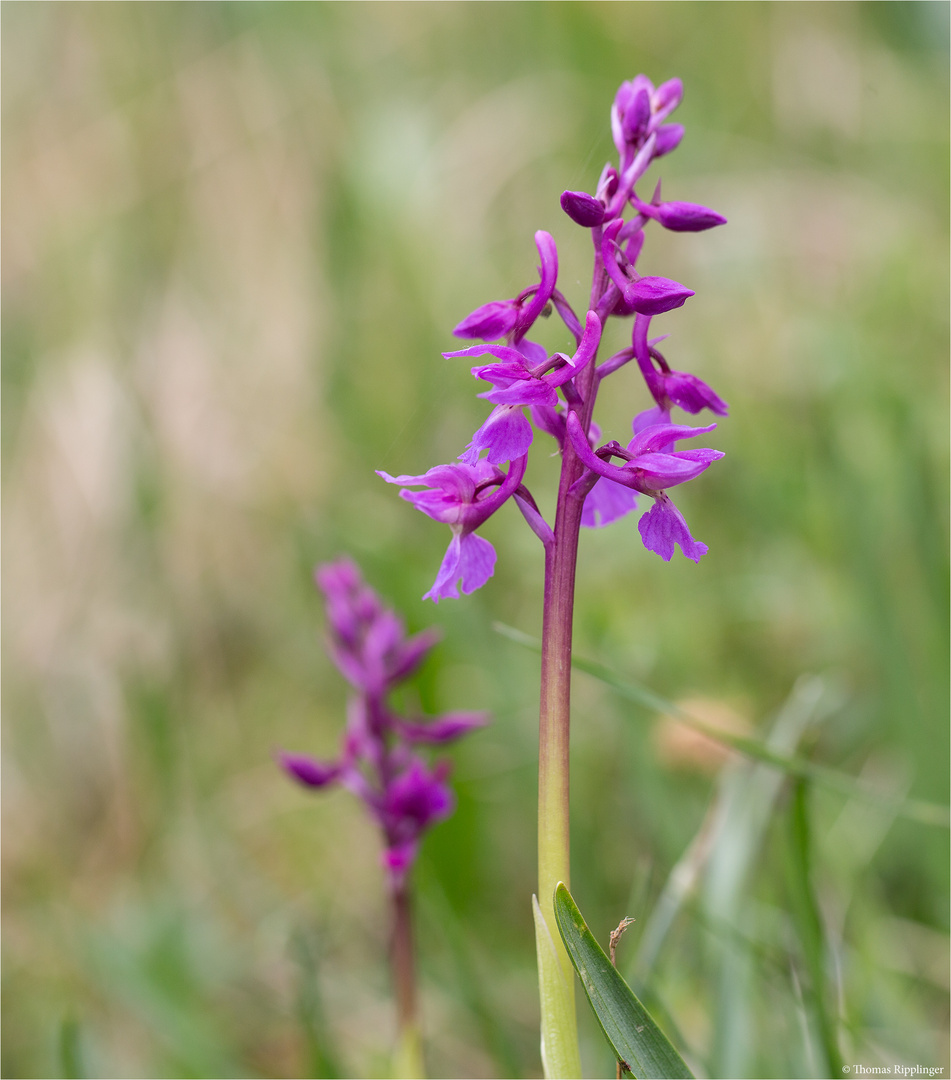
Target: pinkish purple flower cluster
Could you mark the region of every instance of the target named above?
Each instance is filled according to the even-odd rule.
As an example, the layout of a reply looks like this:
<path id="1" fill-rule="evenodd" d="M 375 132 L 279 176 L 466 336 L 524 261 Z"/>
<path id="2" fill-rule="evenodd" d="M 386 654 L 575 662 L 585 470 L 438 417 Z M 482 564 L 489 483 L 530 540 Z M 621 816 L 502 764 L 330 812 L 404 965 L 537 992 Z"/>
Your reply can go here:
<path id="1" fill-rule="evenodd" d="M 419 476 L 379 474 L 388 482 L 403 485 L 400 495 L 428 516 L 450 525 L 453 536 L 435 582 L 425 596 L 436 601 L 478 589 L 494 573 L 494 547 L 475 531 L 511 497 L 547 548 L 555 537 L 523 481 L 536 429 L 555 438 L 564 456 L 574 455 L 584 468 L 563 470 L 564 495 L 583 500 L 581 523 L 589 527 L 607 525 L 637 508 L 637 493 L 653 501 L 638 523 L 644 545 L 668 562 L 676 547 L 697 563 L 708 547 L 692 537 L 685 521 L 667 494 L 667 489 L 696 477 L 723 454 L 713 449 L 676 450 L 677 442 L 708 433 L 715 425 L 693 428 L 671 422 L 674 406 L 694 415 L 705 409 L 724 417 L 728 406 L 707 384 L 692 374 L 671 369 L 649 333 L 652 318 L 683 305 L 694 292 L 674 280 L 639 273 L 637 265 L 650 221 L 674 232 L 698 232 L 725 223 L 725 217 L 705 207 L 681 201 L 661 202 L 659 181 L 648 204 L 637 195 L 636 187 L 654 160 L 676 149 L 684 135 L 682 125 L 666 122 L 682 100 L 682 83 L 674 78 L 655 88 L 643 74 L 620 86 L 611 111 L 611 129 L 619 160 L 604 167 L 595 193 L 565 191 L 560 206 L 573 221 L 591 231 L 595 264 L 587 313 L 581 321 L 557 286 L 558 256 L 554 239 L 544 230 L 534 234 L 540 262 L 539 279 L 513 298 L 481 305 L 454 329 L 455 336 L 486 342 L 443 354 L 447 357 L 493 357 L 492 361 L 470 369 L 492 388 L 479 395 L 494 406 L 455 464 L 438 466 Z M 597 447 L 601 434 L 591 415 L 602 380 L 633 359 L 637 363 L 654 405 L 633 417 L 633 439 L 624 447 L 614 440 Z M 576 343 L 574 353 L 549 353 L 527 337 L 538 319 L 556 311 Z M 631 346 L 596 364 L 603 327 L 610 317 L 634 317 Z"/>
<path id="2" fill-rule="evenodd" d="M 361 798 L 381 827 L 385 844 L 382 860 L 393 888 L 400 888 L 417 854 L 420 837 L 430 826 L 450 815 L 454 806 L 453 793 L 446 782 L 450 766 L 447 760 L 430 767 L 419 753 L 419 746 L 447 743 L 488 722 L 485 714 L 470 712 L 449 713 L 435 718 L 405 718 L 387 703 L 391 690 L 415 671 L 439 637 L 433 630 L 407 637 L 402 622 L 363 581 L 356 565 L 346 558 L 317 568 L 315 578 L 325 597 L 330 630 L 328 650 L 337 667 L 357 692 L 350 702 L 340 758 L 325 762 L 308 756 L 281 752 L 278 760 L 288 774 L 306 787 L 321 788 L 338 782 Z"/>

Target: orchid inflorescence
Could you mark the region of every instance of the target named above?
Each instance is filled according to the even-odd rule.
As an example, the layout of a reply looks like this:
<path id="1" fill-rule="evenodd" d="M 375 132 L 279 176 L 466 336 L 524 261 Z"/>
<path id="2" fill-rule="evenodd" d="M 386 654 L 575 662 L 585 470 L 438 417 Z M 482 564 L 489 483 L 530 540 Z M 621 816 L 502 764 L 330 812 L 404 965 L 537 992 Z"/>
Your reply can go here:
<path id="1" fill-rule="evenodd" d="M 306 787 L 321 788 L 338 782 L 362 799 L 382 830 L 385 844 L 382 859 L 391 887 L 400 890 L 417 853 L 420 837 L 429 827 L 451 814 L 455 799 L 446 781 L 450 763 L 443 761 L 430 768 L 418 750 L 421 746 L 446 744 L 487 722 L 486 714 L 473 712 L 448 713 L 434 718 L 407 718 L 398 714 L 387 701 L 392 690 L 418 668 L 439 637 L 432 629 L 407 638 L 402 622 L 363 581 L 356 565 L 346 558 L 316 568 L 315 579 L 324 594 L 330 628 L 328 651 L 339 670 L 358 693 L 350 700 L 341 754 L 335 761 L 324 761 L 298 754 L 280 753 L 279 760 L 286 772 Z"/>
<path id="2" fill-rule="evenodd" d="M 724 216 L 694 203 L 661 201 L 659 182 L 648 204 L 634 190 L 654 160 L 676 149 L 683 137 L 683 126 L 666 121 L 682 100 L 682 81 L 673 78 L 655 88 L 646 76 L 640 75 L 620 86 L 611 109 L 611 129 L 620 160 L 603 169 L 595 194 L 565 190 L 560 206 L 575 223 L 590 230 L 594 251 L 594 270 L 588 311 L 581 321 L 557 286 L 558 256 L 553 236 L 541 230 L 534 235 L 540 261 L 539 280 L 510 300 L 493 301 L 476 309 L 455 328 L 454 335 L 484 343 L 445 353 L 445 357 L 492 357 L 491 361 L 472 368 L 472 374 L 492 387 L 479 395 L 495 406 L 455 463 L 437 466 L 418 476 L 379 474 L 387 482 L 401 485 L 400 495 L 428 516 L 451 526 L 452 539 L 432 588 L 424 596 L 435 601 L 479 589 L 493 574 L 496 556 L 493 546 L 475 531 L 511 497 L 547 548 L 555 536 L 523 481 L 536 429 L 554 438 L 563 454 L 571 451 L 584 467 L 565 494 L 583 501 L 581 524 L 590 527 L 607 525 L 636 509 L 638 492 L 654 501 L 638 523 L 644 545 L 668 562 L 679 544 L 683 555 L 697 563 L 708 548 L 694 537 L 666 490 L 696 477 L 723 453 L 712 449 L 676 450 L 677 442 L 711 432 L 716 425 L 695 428 L 671 422 L 674 406 L 694 415 L 705 409 L 724 417 L 728 406 L 704 381 L 689 373 L 672 370 L 649 333 L 652 318 L 682 305 L 694 292 L 674 280 L 639 274 L 636 268 L 649 221 L 675 232 L 700 231 L 725 223 Z M 633 359 L 637 363 L 654 404 L 633 418 L 633 438 L 625 447 L 613 440 L 597 446 L 601 434 L 591 415 L 601 382 Z M 538 319 L 556 311 L 575 341 L 575 352 L 551 354 L 527 337 Z M 608 318 L 634 316 L 631 345 L 596 365 L 603 326 Z"/>

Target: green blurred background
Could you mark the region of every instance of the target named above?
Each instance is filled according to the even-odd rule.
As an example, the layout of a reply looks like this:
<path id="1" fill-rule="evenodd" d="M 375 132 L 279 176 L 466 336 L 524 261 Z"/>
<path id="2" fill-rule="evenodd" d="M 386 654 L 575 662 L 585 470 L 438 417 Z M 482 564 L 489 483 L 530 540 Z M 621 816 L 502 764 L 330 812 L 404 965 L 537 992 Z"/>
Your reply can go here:
<path id="1" fill-rule="evenodd" d="M 707 378 L 733 409 L 712 439 L 728 456 L 676 499 L 710 554 L 666 565 L 642 548 L 633 518 L 582 538 L 575 649 L 695 711 L 864 779 L 891 800 L 878 804 L 731 764 L 585 674 L 576 676 L 573 763 L 574 894 L 601 941 L 625 913 L 636 916 L 618 958 L 702 1076 L 825 1076 L 830 1037 L 849 1064 L 948 1066 L 948 832 L 907 818 L 900 799 L 947 802 L 948 4 L 928 3 L 7 3 L 3 4 L 3 436 L 5 607 L 3 1076 L 226 1077 L 386 1076 L 392 1032 L 377 835 L 346 792 L 311 796 L 284 780 L 270 760 L 275 747 L 329 755 L 341 729 L 346 691 L 322 650 L 323 612 L 310 580 L 313 564 L 347 551 L 414 630 L 438 624 L 445 639 L 404 699 L 428 710 L 490 708 L 495 724 L 454 750 L 459 811 L 428 838 L 417 876 L 422 999 L 431 1076 L 539 1076 L 533 942 L 536 655 L 492 630 L 495 620 L 538 634 L 542 577 L 541 547 L 509 506 L 484 528 L 500 554 L 494 579 L 463 602 L 421 603 L 449 539 L 372 472 L 415 473 L 456 456 L 487 411 L 465 364 L 440 358 L 465 313 L 534 281 L 533 231 L 545 227 L 559 242 L 562 289 L 582 311 L 590 272 L 588 240 L 558 209 L 563 188 L 591 189 L 612 150 L 607 114 L 618 83 L 637 74 L 684 78 L 686 141 L 660 168 L 666 196 L 714 206 L 731 224 L 702 236 L 650 234 L 641 266 L 697 290 L 685 308 L 663 318 L 672 364 Z M 625 370 L 600 409 L 606 437 L 622 438 L 645 392 Z M 586 1075 L 612 1075 L 612 1061 L 582 1003 Z M 527 481 L 550 514 L 556 463 L 540 442 Z M 554 324 L 544 344 L 566 347 Z"/>

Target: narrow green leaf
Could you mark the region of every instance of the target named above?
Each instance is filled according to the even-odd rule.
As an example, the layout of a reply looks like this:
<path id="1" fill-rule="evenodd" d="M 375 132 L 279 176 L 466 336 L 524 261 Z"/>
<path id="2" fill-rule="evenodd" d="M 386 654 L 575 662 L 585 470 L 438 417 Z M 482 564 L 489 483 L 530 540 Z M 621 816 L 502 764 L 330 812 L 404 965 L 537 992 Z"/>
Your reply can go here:
<path id="1" fill-rule="evenodd" d="M 597 1018 L 623 1069 L 640 1080 L 686 1080 L 693 1076 L 684 1061 L 613 965 L 590 931 L 565 885 L 560 882 L 555 889 L 554 906 L 559 932 Z"/>
<path id="2" fill-rule="evenodd" d="M 916 799 L 895 800 L 860 780 L 833 768 L 820 765 L 798 755 L 786 755 L 773 750 L 757 740 L 716 729 L 648 688 L 620 677 L 604 665 L 573 655 L 572 666 L 588 674 L 609 686 L 621 696 L 647 709 L 673 716 L 688 726 L 714 740 L 752 759 L 774 767 L 794 776 L 808 778 L 824 786 L 877 805 L 886 805 L 900 816 L 928 825 L 944 828 L 951 826 L 951 812 L 947 806 Z M 498 621 L 492 625 L 497 632 L 534 651 L 540 651 L 540 640 Z"/>
<path id="3" fill-rule="evenodd" d="M 804 996 L 812 1007 L 827 1071 L 830 1076 L 839 1076 L 843 1071 L 837 1032 L 838 1013 L 835 990 L 828 986 L 827 967 L 827 946 L 822 916 L 812 881 L 812 841 L 806 781 L 799 779 L 793 785 L 788 816 L 789 857 L 785 860 L 790 889 L 790 907 L 805 965 Z"/>

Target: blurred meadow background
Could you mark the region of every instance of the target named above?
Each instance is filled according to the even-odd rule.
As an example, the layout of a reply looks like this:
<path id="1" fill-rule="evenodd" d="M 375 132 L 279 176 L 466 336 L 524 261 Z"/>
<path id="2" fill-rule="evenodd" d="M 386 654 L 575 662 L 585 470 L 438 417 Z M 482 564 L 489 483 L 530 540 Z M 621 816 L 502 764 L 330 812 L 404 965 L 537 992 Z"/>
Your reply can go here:
<path id="1" fill-rule="evenodd" d="M 423 603 L 449 537 L 373 474 L 417 473 L 455 457 L 488 411 L 464 362 L 441 359 L 462 316 L 535 280 L 534 230 L 548 229 L 560 245 L 562 291 L 583 311 L 590 271 L 588 238 L 558 208 L 563 188 L 592 189 L 612 149 L 608 119 L 616 85 L 638 73 L 685 80 L 684 145 L 660 165 L 666 197 L 712 205 L 730 225 L 703 235 L 649 233 L 641 268 L 688 283 L 697 296 L 661 322 L 672 364 L 708 379 L 733 410 L 712 438 L 728 456 L 677 499 L 708 556 L 665 564 L 642 547 L 633 518 L 582 537 L 575 651 L 698 716 L 830 770 L 803 780 L 734 757 L 588 673 L 575 675 L 573 742 L 573 894 L 602 943 L 624 914 L 635 916 L 618 961 L 700 1076 L 836 1076 L 840 1064 L 948 1066 L 948 835 L 935 804 L 947 804 L 948 5 L 944 3 L 4 3 L 3 9 L 4 1077 L 376 1077 L 388 1075 L 392 1025 L 378 836 L 347 792 L 311 795 L 286 781 L 270 758 L 277 747 L 329 756 L 342 727 L 346 690 L 323 651 L 324 618 L 312 566 L 348 551 L 413 630 L 439 625 L 445 638 L 406 696 L 427 711 L 489 708 L 495 723 L 454 750 L 458 813 L 430 834 L 417 873 L 422 1004 L 431 1076 L 540 1076 L 530 895 L 534 887 L 537 654 L 493 630 L 493 623 L 539 634 L 543 551 L 510 505 L 484 528 L 500 554 L 494 579 L 466 600 Z M 630 371 L 600 406 L 605 436 L 622 439 L 645 394 Z M 583 1001 L 579 1002 L 586 1075 L 613 1075 L 613 1062 Z M 544 512 L 553 511 L 555 462 L 536 450 L 527 479 Z M 552 319 L 548 348 L 568 344 Z"/>

